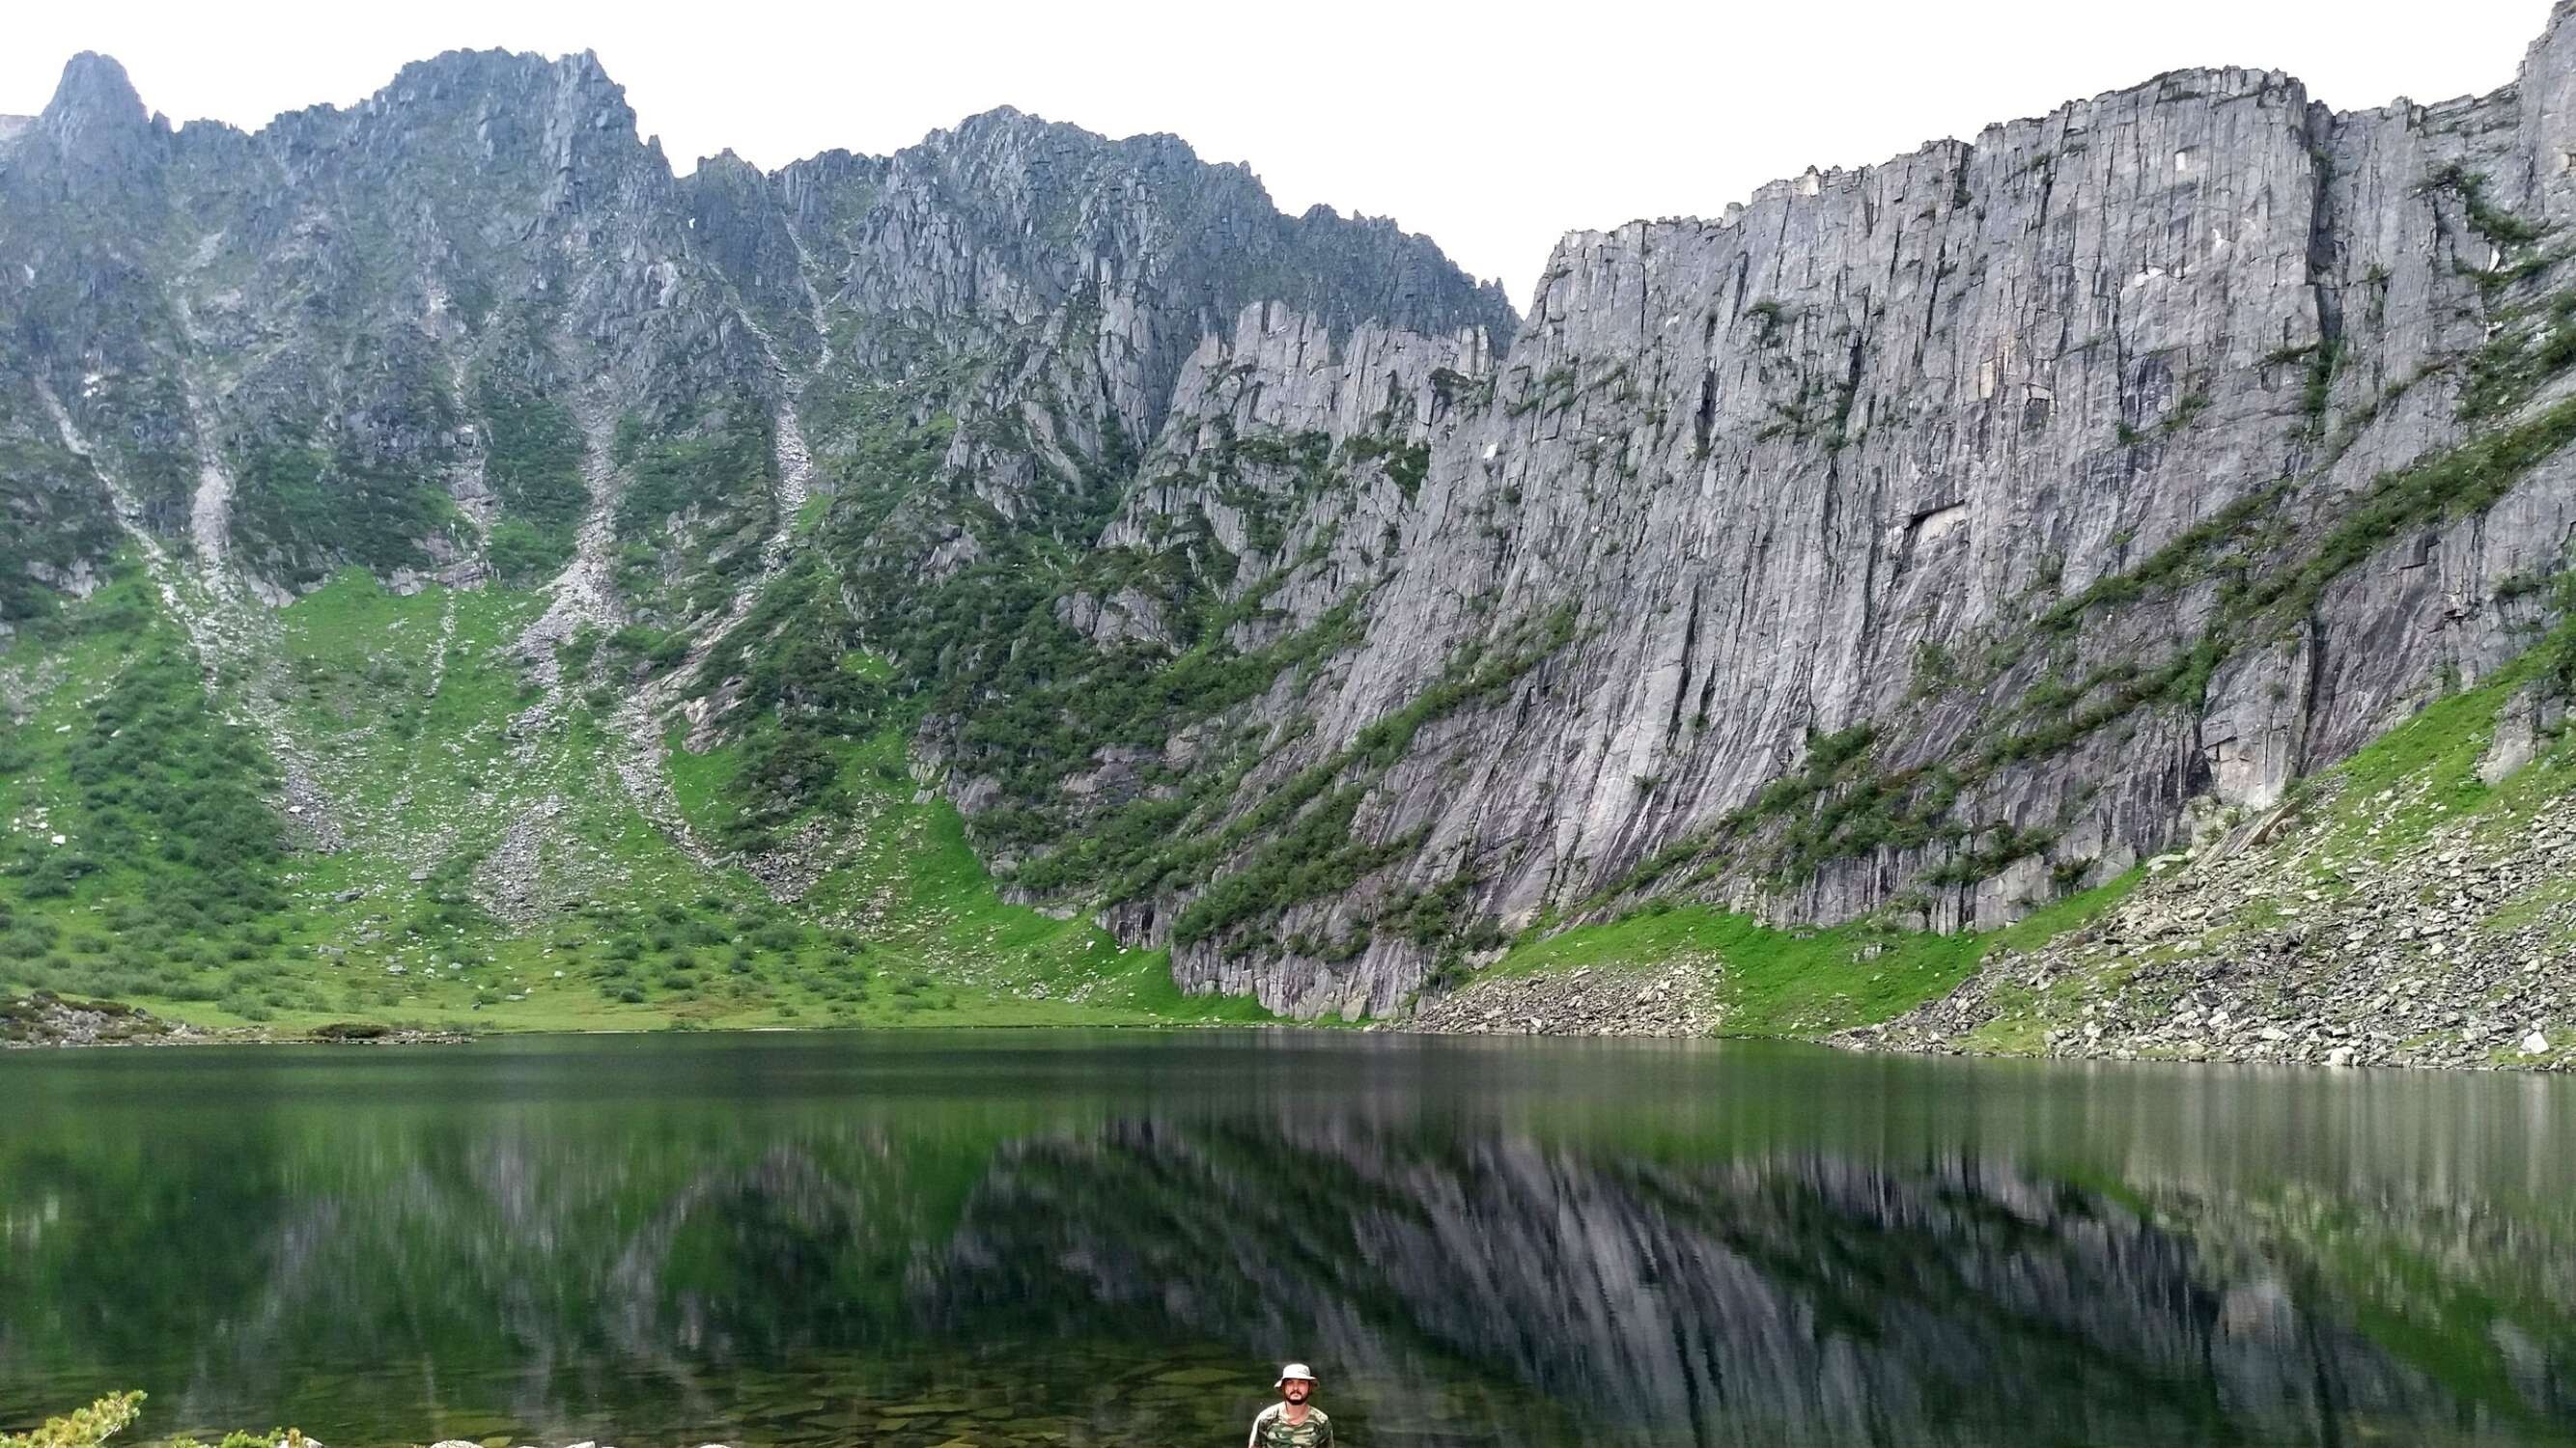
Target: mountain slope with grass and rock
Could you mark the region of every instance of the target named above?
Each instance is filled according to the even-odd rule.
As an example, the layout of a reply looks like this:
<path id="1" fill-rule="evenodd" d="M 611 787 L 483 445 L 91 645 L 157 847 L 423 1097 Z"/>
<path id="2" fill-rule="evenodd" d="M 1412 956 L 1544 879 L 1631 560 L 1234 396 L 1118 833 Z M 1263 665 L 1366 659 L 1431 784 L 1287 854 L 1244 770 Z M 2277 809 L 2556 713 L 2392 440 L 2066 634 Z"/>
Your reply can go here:
<path id="1" fill-rule="evenodd" d="M 675 169 L 594 59 L 457 52 L 410 66 L 366 102 L 290 113 L 254 132 L 151 115 L 112 60 L 76 57 L 44 113 L 0 133 L 0 699 L 16 726 L 0 756 L 0 987 L 137 1002 L 190 1023 L 744 1024 L 1296 1017 L 1546 1019 L 1539 997 L 1466 1009 L 1447 994 L 1670 962 L 1660 1015 L 1589 977 L 1570 1014 L 1602 1027 L 1835 1034 L 1938 1047 L 2539 1062 L 2568 1038 L 2546 988 L 2410 964 L 2428 929 L 2457 963 L 2460 905 L 2387 938 L 2457 840 L 2362 884 L 2279 854 L 2327 806 L 2396 814 L 2430 773 L 2346 801 L 2335 783 L 2421 719 L 2519 679 L 2494 792 L 2545 792 L 2563 672 L 2546 663 L 2576 516 L 2576 7 L 2556 6 L 2513 85 L 2485 97 L 2337 112 L 2280 71 L 2182 71 L 1857 170 L 1809 171 L 1712 215 L 1569 234 L 1523 315 L 1391 221 L 1276 210 L 1255 176 L 1160 135 L 1111 140 L 1004 108 L 884 157 L 830 152 L 767 173 L 727 154 Z M 2144 968 L 2185 931 L 2155 911 L 2204 907 L 2249 942 Z M 2508 896 L 2550 869 L 2545 849 L 2480 887 Z M 2555 918 L 2539 905 L 2505 934 L 2535 953 Z"/>

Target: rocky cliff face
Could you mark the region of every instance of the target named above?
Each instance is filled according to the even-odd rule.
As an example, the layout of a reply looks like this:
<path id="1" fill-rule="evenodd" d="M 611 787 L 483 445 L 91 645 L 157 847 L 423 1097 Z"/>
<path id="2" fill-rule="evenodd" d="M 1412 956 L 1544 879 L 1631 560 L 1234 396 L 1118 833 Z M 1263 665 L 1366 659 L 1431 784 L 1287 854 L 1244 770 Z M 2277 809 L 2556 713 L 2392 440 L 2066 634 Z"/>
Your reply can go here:
<path id="1" fill-rule="evenodd" d="M 111 61 L 79 57 L 44 115 L 0 131 L 2 601 L 28 628 L 133 558 L 275 763 L 310 842 L 415 858 L 445 850 L 371 836 L 296 723 L 274 610 L 354 566 L 404 589 L 534 592 L 541 606 L 496 643 L 528 690 L 507 728 L 523 775 L 609 739 L 608 789 L 700 869 L 746 864 L 791 903 L 854 852 L 854 745 L 892 734 L 1015 899 L 1094 916 L 1130 945 L 1169 946 L 1178 979 L 1296 1013 L 1385 1011 L 1520 928 L 1680 892 L 1783 920 L 1990 926 L 2280 797 L 2446 688 L 2494 673 L 2528 645 L 2576 515 L 2566 232 L 2576 210 L 2576 12 L 2561 4 L 2514 87 L 2480 99 L 2338 114 L 2281 73 L 2183 72 L 1868 168 L 1781 181 L 1719 215 L 1567 237 L 1526 318 L 1387 222 L 1278 214 L 1253 177 L 1160 136 L 1114 141 L 999 110 L 887 158 L 830 153 L 767 174 L 725 155 L 678 179 L 594 60 L 455 54 L 412 67 L 363 105 L 292 114 L 253 134 L 150 117 Z M 476 774 L 478 896 L 512 921 L 558 913 L 584 891 L 559 826 L 571 776 L 513 794 Z M 673 787 L 674 747 L 729 760 L 717 807 Z"/>
<path id="2" fill-rule="evenodd" d="M 2576 26 L 2562 5 L 2514 88 L 2477 100 L 2336 114 L 2280 73 L 2180 73 L 1871 168 L 1779 182 L 1719 217 L 1568 237 L 1485 405 L 1436 441 L 1395 575 L 1372 603 L 1370 636 L 1285 770 L 1337 755 L 1481 650 L 1528 666 L 1425 727 L 1371 785 L 1353 820 L 1360 836 L 1404 845 L 1389 875 L 1415 891 L 1464 880 L 1469 909 L 1515 926 L 1641 889 L 1687 888 L 1782 919 L 1835 920 L 1882 909 L 1938 929 L 1990 924 L 2188 838 L 2195 814 L 2266 808 L 2300 775 L 2341 758 L 2442 689 L 2493 672 L 2525 647 L 2541 614 L 2532 585 L 2563 567 L 2575 475 L 2563 458 L 2563 219 L 2576 198 L 2559 95 L 2576 63 Z M 1421 977 L 1422 945 L 1378 931 L 1349 965 L 1185 945 L 1182 973 L 1297 1005 L 1388 1004 Z M 1367 888 L 1294 905 L 1283 918 L 1312 937 L 1351 940 L 1371 915 Z M 1531 649 L 1531 621 L 1555 617 L 1564 644 Z"/>

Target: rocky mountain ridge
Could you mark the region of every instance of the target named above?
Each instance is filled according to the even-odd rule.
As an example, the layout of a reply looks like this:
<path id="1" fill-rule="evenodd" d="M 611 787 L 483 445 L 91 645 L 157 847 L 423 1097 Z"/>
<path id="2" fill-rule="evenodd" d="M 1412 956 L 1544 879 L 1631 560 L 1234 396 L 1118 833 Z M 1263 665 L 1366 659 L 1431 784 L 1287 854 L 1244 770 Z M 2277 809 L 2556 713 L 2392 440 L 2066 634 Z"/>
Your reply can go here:
<path id="1" fill-rule="evenodd" d="M 2281 799 L 2430 700 L 2505 670 L 2551 620 L 2576 502 L 2571 168 L 2576 9 L 2556 6 L 2516 85 L 2484 98 L 2338 114 L 2278 71 L 2181 72 L 1857 171 L 1808 172 L 1716 216 L 1569 235 L 1525 318 L 1392 223 L 1277 212 L 1247 169 L 1204 164 L 1170 136 L 1112 141 L 1003 109 L 884 158 L 830 152 L 765 174 L 728 154 L 677 176 L 594 59 L 456 53 L 412 66 L 363 104 L 293 113 L 254 133 L 151 117 L 111 60 L 77 57 L 45 113 L 0 135 L 0 503 L 12 714 L 71 710 L 83 618 L 136 566 L 239 743 L 209 742 L 286 831 L 246 869 L 369 898 L 321 947 L 366 955 L 404 938 L 383 900 L 416 897 L 458 937 L 522 936 L 616 897 L 713 881 L 860 947 L 922 892 L 893 884 L 950 806 L 1006 896 L 1168 955 L 1174 980 L 1290 1013 L 1387 1013 L 1505 942 L 1665 896 L 1797 923 L 1988 929 Z M 112 836 L 129 803 L 48 743 L 12 771 L 18 879 L 39 922 L 135 899 L 147 879 L 46 842 L 76 815 Z M 438 607 L 399 640 L 323 627 L 353 577 Z M 31 985 L 96 985 L 35 926 Z"/>
<path id="2" fill-rule="evenodd" d="M 1451 546 L 1410 550 L 1317 740 L 1327 750 L 1440 678 L 1461 649 L 1553 612 L 1582 640 L 1517 676 L 1490 708 L 1429 730 L 1360 813 L 1363 835 L 1419 839 L 1405 867 L 1415 885 L 1467 877 L 1473 904 L 1514 928 L 1674 885 L 1779 919 L 1831 921 L 1879 910 L 1937 929 L 1991 925 L 2181 842 L 2197 814 L 2261 809 L 2443 690 L 2496 672 L 2531 643 L 2568 535 L 2563 354 L 2567 148 L 2557 116 L 2576 33 L 2562 5 L 2514 88 L 2477 100 L 2336 115 L 2277 72 L 2179 74 L 1867 170 L 1777 184 L 1714 222 L 1653 223 L 1568 238 L 1498 380 L 1496 404 L 1433 447 L 1422 504 Z M 1184 948 L 1179 968 L 1240 987 L 1279 977 L 1279 967 Z M 1344 896 L 1290 914 L 1323 936 L 1357 914 Z M 1357 973 L 1387 968 L 1419 951 L 1378 940 Z M 1329 992 L 1349 979 L 1322 967 L 1290 979 Z"/>

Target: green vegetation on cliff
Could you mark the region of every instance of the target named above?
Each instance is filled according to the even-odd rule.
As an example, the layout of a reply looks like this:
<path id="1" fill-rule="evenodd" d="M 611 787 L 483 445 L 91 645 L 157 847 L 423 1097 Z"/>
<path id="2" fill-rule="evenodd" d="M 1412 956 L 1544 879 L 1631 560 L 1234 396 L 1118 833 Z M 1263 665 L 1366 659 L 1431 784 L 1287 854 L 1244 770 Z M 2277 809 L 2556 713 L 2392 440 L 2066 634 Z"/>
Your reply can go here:
<path id="1" fill-rule="evenodd" d="M 1718 1033 L 1733 1036 L 1815 1036 L 1890 1020 L 1959 986 L 1991 950 L 2026 949 L 2084 925 L 2119 902 L 2144 878 L 2144 870 L 2132 870 L 2103 886 L 2059 900 L 2000 930 L 1946 934 L 1901 929 L 1866 920 L 1829 928 L 1770 926 L 1750 916 L 1703 906 L 1654 902 L 1611 921 L 1526 937 L 1476 979 L 1603 968 L 1639 969 L 1688 958 L 1713 967 L 1723 1016 Z"/>

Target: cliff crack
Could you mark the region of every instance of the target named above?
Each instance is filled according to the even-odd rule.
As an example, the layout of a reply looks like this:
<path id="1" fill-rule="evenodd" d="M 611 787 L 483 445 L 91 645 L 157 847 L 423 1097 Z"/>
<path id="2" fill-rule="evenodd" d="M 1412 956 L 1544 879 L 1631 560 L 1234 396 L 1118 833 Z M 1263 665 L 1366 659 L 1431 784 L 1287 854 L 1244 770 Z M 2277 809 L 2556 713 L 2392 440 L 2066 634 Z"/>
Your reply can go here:
<path id="1" fill-rule="evenodd" d="M 1671 748 L 1678 738 L 1683 718 L 1684 705 L 1689 696 L 1694 676 L 1694 663 L 1699 620 L 1700 586 L 1694 581 L 1688 602 L 1684 636 L 1680 653 L 1681 676 L 1674 690 L 1665 739 L 1667 748 Z"/>

